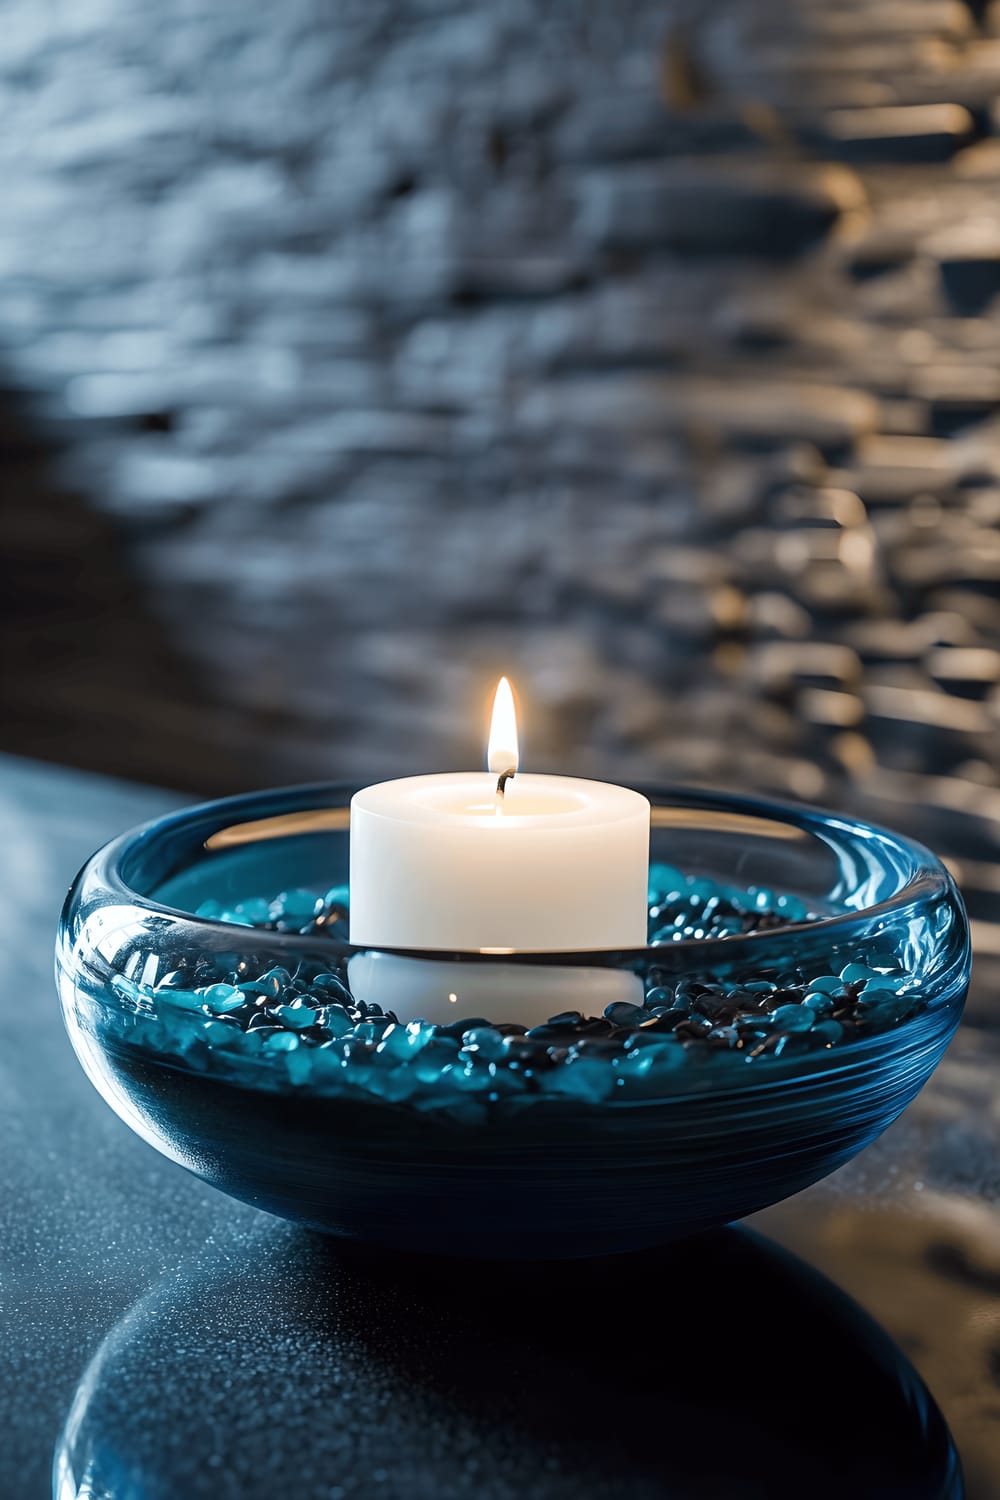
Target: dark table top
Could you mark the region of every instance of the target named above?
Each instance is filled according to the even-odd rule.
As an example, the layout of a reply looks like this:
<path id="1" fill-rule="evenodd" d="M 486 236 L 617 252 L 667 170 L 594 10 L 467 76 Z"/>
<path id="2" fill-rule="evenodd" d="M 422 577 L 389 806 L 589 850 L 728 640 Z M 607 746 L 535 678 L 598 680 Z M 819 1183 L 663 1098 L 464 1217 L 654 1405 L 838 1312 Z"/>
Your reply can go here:
<path id="1" fill-rule="evenodd" d="M 3 1029 L 0 1045 L 0 1327 L 0 1495 L 10 1500 L 48 1495 L 60 1446 L 97 1454 L 92 1476 L 55 1469 L 60 1500 L 73 1496 L 301 1496 L 345 1500 L 354 1496 L 595 1495 L 676 1493 L 653 1469 L 643 1393 L 630 1378 L 646 1317 L 645 1358 L 656 1328 L 657 1360 L 699 1363 L 689 1325 L 673 1350 L 664 1312 L 692 1302 L 706 1308 L 705 1339 L 720 1340 L 720 1303 L 781 1331 L 782 1264 L 744 1236 L 728 1231 L 674 1259 L 670 1273 L 645 1261 L 578 1270 L 393 1268 L 342 1257 L 325 1242 L 227 1199 L 159 1156 L 110 1113 L 79 1069 L 61 1025 L 52 979 L 52 943 L 59 904 L 77 867 L 106 837 L 175 803 L 169 794 L 15 760 L 1 760 Z M 915 1105 L 881 1140 L 830 1180 L 755 1218 L 754 1227 L 819 1267 L 873 1316 L 923 1376 L 952 1430 L 973 1500 L 1000 1496 L 1000 1046 L 989 1024 L 991 960 L 977 973 L 977 1002 L 942 1065 Z M 593 1455 L 589 1487 L 546 1439 L 546 1413 L 564 1425 L 573 1404 L 575 1441 Z M 797 1312 L 784 1320 L 799 1323 L 785 1386 L 822 1389 L 823 1371 L 809 1368 L 809 1320 Z M 721 1495 L 708 1452 L 688 1466 L 686 1490 Z M 752 1400 L 746 1352 L 722 1343 L 717 1380 L 735 1372 Z M 850 1437 L 843 1411 L 831 1413 L 831 1463 Z M 720 1410 L 720 1434 L 738 1432 L 741 1411 Z M 615 1483 L 612 1459 L 627 1454 L 633 1471 Z M 537 1481 L 526 1488 L 518 1467 L 527 1451 Z M 409 1444 L 421 1463 L 399 1470 L 399 1452 Z M 613 1307 L 623 1341 L 609 1341 L 607 1307 Z M 496 1437 L 500 1420 L 510 1423 L 508 1451 Z M 588 1362 L 588 1327 L 603 1352 Z M 546 1307 L 556 1309 L 542 1346 Z"/>

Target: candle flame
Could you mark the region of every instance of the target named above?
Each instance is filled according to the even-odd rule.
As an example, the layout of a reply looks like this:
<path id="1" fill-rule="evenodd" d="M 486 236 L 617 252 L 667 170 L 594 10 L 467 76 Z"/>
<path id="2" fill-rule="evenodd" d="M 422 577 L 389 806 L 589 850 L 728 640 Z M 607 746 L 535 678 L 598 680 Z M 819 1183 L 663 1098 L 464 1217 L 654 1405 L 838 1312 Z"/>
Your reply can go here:
<path id="1" fill-rule="evenodd" d="M 499 681 L 494 698 L 487 756 L 488 769 L 491 773 L 499 775 L 517 771 L 519 760 L 517 721 L 513 695 L 508 679 L 504 676 Z"/>

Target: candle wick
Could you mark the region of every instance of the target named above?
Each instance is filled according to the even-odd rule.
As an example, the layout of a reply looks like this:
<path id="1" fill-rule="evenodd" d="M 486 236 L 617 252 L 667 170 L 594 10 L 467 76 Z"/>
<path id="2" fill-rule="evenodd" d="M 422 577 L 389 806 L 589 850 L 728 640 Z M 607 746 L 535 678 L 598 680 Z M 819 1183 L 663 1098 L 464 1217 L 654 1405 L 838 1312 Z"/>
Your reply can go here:
<path id="1" fill-rule="evenodd" d="M 498 817 L 502 815 L 505 799 L 505 791 L 506 783 L 515 776 L 515 768 L 511 768 L 503 771 L 499 776 L 497 783 L 495 802 L 496 801 L 495 812 Z"/>

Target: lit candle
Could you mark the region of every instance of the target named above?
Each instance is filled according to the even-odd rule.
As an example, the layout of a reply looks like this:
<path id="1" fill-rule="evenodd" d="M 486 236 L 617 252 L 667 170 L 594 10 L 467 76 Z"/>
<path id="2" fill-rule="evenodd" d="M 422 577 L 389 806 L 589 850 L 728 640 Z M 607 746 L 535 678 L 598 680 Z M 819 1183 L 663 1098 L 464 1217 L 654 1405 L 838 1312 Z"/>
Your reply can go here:
<path id="1" fill-rule="evenodd" d="M 494 703 L 486 773 L 457 773 L 407 778 L 368 787 L 354 795 L 351 808 L 350 938 L 359 947 L 507 954 L 612 950 L 642 947 L 646 941 L 650 806 L 637 792 L 605 783 L 560 776 L 520 774 L 516 718 L 509 684 L 502 678 Z M 574 984 L 582 990 L 576 1009 L 586 1008 L 587 993 L 600 983 L 606 1000 L 622 998 L 622 982 L 633 999 L 634 976 L 615 974 L 614 994 L 606 992 L 611 970 L 524 969 L 514 965 L 475 966 L 401 960 L 377 954 L 351 960 L 351 985 L 362 998 L 376 998 L 403 1018 L 450 1019 L 476 1012 L 488 986 L 495 1001 L 502 992 L 508 1010 L 492 1019 L 537 1021 L 568 1007 Z M 455 994 L 454 983 L 459 968 L 465 993 Z"/>

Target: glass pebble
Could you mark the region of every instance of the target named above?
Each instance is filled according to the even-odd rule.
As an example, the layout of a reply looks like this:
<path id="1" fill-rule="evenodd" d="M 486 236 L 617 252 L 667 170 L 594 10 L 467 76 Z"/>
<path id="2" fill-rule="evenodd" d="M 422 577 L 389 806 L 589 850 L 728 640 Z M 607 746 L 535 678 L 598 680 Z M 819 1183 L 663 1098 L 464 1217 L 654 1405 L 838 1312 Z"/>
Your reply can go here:
<path id="1" fill-rule="evenodd" d="M 304 1030 L 317 1023 L 317 1011 L 300 1000 L 296 1000 L 290 1004 L 273 1007 L 270 1013 L 280 1020 L 283 1026 L 295 1031 Z"/>
<path id="2" fill-rule="evenodd" d="M 474 1053 L 486 1061 L 500 1061 L 504 1056 L 504 1037 L 492 1027 L 476 1027 L 465 1032 L 462 1037 L 462 1051 Z"/>
<path id="3" fill-rule="evenodd" d="M 239 1047 L 243 1033 L 241 1028 L 229 1025 L 222 1021 L 211 1018 L 204 1021 L 201 1030 L 202 1039 L 212 1046 L 226 1047 L 230 1046 Z"/>
<path id="4" fill-rule="evenodd" d="M 301 1047 L 286 1054 L 285 1069 L 292 1084 L 300 1085 L 309 1081 L 312 1075 L 313 1065 L 313 1054 L 311 1049 Z"/>
<path id="5" fill-rule="evenodd" d="M 650 904 L 680 893 L 686 885 L 686 880 L 679 870 L 663 863 L 653 862 L 649 868 L 648 900 Z"/>
<path id="6" fill-rule="evenodd" d="M 880 1023 L 896 1021 L 905 1009 L 905 1003 L 893 990 L 879 989 L 866 989 L 860 998 L 858 1005 L 859 1014 L 867 1021 Z"/>
<path id="7" fill-rule="evenodd" d="M 847 965 L 841 972 L 840 976 L 842 983 L 852 985 L 865 983 L 878 977 L 873 970 L 863 963 L 856 962 Z"/>
<path id="8" fill-rule="evenodd" d="M 401 1061 L 412 1055 L 414 1049 L 406 1028 L 400 1025 L 390 1024 L 380 1036 L 376 1050 L 378 1055 L 389 1060 Z"/>
<path id="9" fill-rule="evenodd" d="M 263 898 L 251 898 L 237 904 L 234 909 L 235 916 L 255 925 L 266 923 L 270 915 L 270 903 Z"/>
<path id="10" fill-rule="evenodd" d="M 203 1000 L 202 994 L 189 990 L 171 988 L 156 992 L 157 1001 L 167 1004 L 178 1009 L 193 1011 L 201 1011 Z"/>
<path id="11" fill-rule="evenodd" d="M 882 992 L 889 991 L 894 993 L 906 987 L 909 982 L 909 976 L 905 974 L 881 974 L 877 973 L 866 983 L 863 994 L 867 995 L 873 989 Z"/>
<path id="12" fill-rule="evenodd" d="M 442 1025 L 435 1025 L 433 1034 L 438 1037 L 442 1037 L 460 1041 L 466 1030 L 473 1029 L 478 1027 L 489 1028 L 491 1022 L 485 1017 L 471 1017 Z"/>
<path id="13" fill-rule="evenodd" d="M 780 1006 L 770 1014 L 770 1021 L 780 1030 L 788 1032 L 809 1030 L 814 1023 L 814 1012 L 808 1007 L 798 1004 L 789 1004 Z"/>
<path id="14" fill-rule="evenodd" d="M 639 1024 L 647 1016 L 643 1008 L 625 1001 L 619 1001 L 608 1005 L 604 1011 L 604 1016 L 616 1026 L 630 1026 Z"/>
<path id="15" fill-rule="evenodd" d="M 304 922 L 318 914 L 323 908 L 323 900 L 313 892 L 301 888 L 280 893 L 269 905 L 269 916 L 273 919 L 283 918 L 288 920 Z"/>
<path id="16" fill-rule="evenodd" d="M 613 1085 L 611 1071 L 604 1062 L 592 1061 L 585 1058 L 573 1059 L 555 1069 L 547 1087 L 552 1092 L 590 1102 L 597 1102 L 607 1097 Z"/>
<path id="17" fill-rule="evenodd" d="M 273 1052 L 283 1051 L 289 1052 L 294 1050 L 300 1046 L 299 1038 L 291 1032 L 281 1030 L 265 1036 L 264 1045 L 267 1050 Z"/>
<path id="18" fill-rule="evenodd" d="M 204 1004 L 215 1014 L 224 1014 L 242 1008 L 246 1002 L 246 994 L 235 985 L 220 983 L 208 987 L 199 991 Z"/>
<path id="19" fill-rule="evenodd" d="M 809 985 L 810 991 L 834 995 L 838 995 L 843 991 L 844 985 L 843 981 L 839 976 L 827 974 L 810 981 Z"/>
<path id="20" fill-rule="evenodd" d="M 809 1009 L 817 1016 L 827 1016 L 834 1010 L 834 999 L 828 994 L 821 991 L 815 991 L 807 994 L 802 1002 L 803 1006 Z"/>
<path id="21" fill-rule="evenodd" d="M 287 970 L 280 968 L 273 968 L 258 977 L 243 982 L 243 989 L 249 994 L 258 994 L 276 1000 L 291 984 L 291 977 Z"/>
<path id="22" fill-rule="evenodd" d="M 458 1050 L 457 1043 L 450 1038 L 438 1037 L 431 1037 L 419 1051 L 411 1066 L 417 1079 L 425 1083 L 433 1084 L 437 1082 L 443 1069 L 454 1063 Z"/>
<path id="23" fill-rule="evenodd" d="M 350 1015 L 344 1007 L 334 1004 L 325 1008 L 324 1015 L 324 1026 L 336 1037 L 344 1036 L 352 1030 L 354 1024 Z"/>
<path id="24" fill-rule="evenodd" d="M 311 990 L 319 994 L 346 999 L 350 999 L 350 992 L 345 983 L 335 974 L 331 972 L 320 972 L 310 982 Z"/>
<path id="25" fill-rule="evenodd" d="M 405 1027 L 411 1053 L 415 1053 L 429 1044 L 434 1038 L 434 1026 L 430 1023 L 419 1021 L 413 1021 Z"/>
<path id="26" fill-rule="evenodd" d="M 441 1081 L 443 1085 L 453 1087 L 465 1092 L 485 1091 L 492 1087 L 493 1080 L 487 1067 L 477 1065 L 470 1061 L 449 1064 L 442 1070 Z"/>
<path id="27" fill-rule="evenodd" d="M 382 1016 L 359 1022 L 354 1028 L 354 1036 L 357 1040 L 374 1045 L 380 1041 L 384 1032 L 391 1028 L 392 1023 Z"/>

